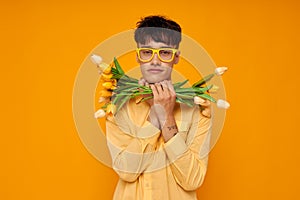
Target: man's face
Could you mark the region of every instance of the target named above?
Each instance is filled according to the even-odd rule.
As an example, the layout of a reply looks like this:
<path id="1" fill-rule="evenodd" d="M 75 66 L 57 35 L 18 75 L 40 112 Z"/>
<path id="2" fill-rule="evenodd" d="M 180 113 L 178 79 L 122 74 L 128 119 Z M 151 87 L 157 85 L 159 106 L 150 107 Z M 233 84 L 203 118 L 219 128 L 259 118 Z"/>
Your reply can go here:
<path id="1" fill-rule="evenodd" d="M 153 59 L 147 62 L 143 62 L 139 60 L 138 55 L 137 57 L 137 61 L 140 65 L 141 71 L 144 79 L 149 83 L 155 83 L 160 82 L 164 80 L 171 80 L 171 76 L 173 65 L 178 63 L 179 59 L 179 52 L 175 53 L 174 58 L 172 61 L 168 62 L 164 62 L 159 59 L 157 53 L 155 53 Z M 139 49 L 140 48 L 152 48 L 156 49 L 161 48 L 175 48 L 175 46 L 171 46 L 161 42 L 156 42 L 152 40 L 151 41 L 145 44 L 138 44 Z"/>

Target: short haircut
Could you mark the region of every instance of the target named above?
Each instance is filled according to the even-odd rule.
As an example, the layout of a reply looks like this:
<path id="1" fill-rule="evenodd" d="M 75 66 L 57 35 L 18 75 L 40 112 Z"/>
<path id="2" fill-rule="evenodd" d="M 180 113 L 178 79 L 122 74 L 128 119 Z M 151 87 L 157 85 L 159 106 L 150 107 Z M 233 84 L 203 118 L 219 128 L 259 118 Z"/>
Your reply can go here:
<path id="1" fill-rule="evenodd" d="M 181 29 L 180 25 L 164 16 L 156 15 L 152 15 L 143 18 L 139 21 L 136 24 L 137 29 L 135 30 L 134 37 L 136 43 L 145 44 L 151 40 L 151 39 L 155 41 L 156 42 L 161 42 L 170 45 L 174 45 L 178 48 L 181 41 Z"/>

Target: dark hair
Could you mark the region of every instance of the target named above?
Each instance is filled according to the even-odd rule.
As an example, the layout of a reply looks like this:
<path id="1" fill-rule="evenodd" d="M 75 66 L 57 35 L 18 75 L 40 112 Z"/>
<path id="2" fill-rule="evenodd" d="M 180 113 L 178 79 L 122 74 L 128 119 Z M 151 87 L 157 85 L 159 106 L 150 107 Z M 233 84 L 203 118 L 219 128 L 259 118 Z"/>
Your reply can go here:
<path id="1" fill-rule="evenodd" d="M 136 42 L 139 43 L 143 44 L 147 43 L 150 39 L 154 40 L 156 42 L 161 42 L 165 43 L 169 45 L 176 45 L 177 49 L 181 40 L 181 29 L 180 25 L 164 16 L 156 15 L 151 15 L 153 16 L 148 16 L 142 19 L 136 23 L 136 25 L 137 29 L 135 30 L 134 37 Z"/>

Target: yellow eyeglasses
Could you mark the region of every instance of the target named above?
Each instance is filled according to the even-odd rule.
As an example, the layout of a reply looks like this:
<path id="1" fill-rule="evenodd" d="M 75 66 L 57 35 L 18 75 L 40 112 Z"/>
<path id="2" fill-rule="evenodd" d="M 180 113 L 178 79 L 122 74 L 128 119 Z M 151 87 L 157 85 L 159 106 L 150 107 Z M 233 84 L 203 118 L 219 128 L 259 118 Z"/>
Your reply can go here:
<path id="1" fill-rule="evenodd" d="M 138 56 L 139 60 L 143 62 L 148 62 L 152 60 L 154 56 L 155 52 L 157 54 L 159 59 L 164 62 L 171 62 L 174 58 L 175 53 L 179 50 L 171 48 L 161 48 L 157 49 L 151 48 L 138 48 L 136 49 Z"/>

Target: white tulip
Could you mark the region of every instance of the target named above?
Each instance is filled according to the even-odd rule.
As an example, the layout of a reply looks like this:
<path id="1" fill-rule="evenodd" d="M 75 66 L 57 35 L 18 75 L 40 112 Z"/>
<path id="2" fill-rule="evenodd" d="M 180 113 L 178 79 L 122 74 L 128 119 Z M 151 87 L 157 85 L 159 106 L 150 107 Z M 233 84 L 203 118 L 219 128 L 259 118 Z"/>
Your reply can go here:
<path id="1" fill-rule="evenodd" d="M 200 105 L 204 103 L 205 101 L 203 98 L 196 96 L 194 98 L 194 103 L 198 105 L 200 104 Z"/>
<path id="2" fill-rule="evenodd" d="M 215 69 L 215 74 L 219 76 L 223 75 L 228 69 L 227 67 L 219 67 Z"/>
<path id="3" fill-rule="evenodd" d="M 100 65 L 102 61 L 102 57 L 99 56 L 95 54 L 92 54 L 91 59 L 92 62 L 97 65 Z"/>
<path id="4" fill-rule="evenodd" d="M 100 118 L 105 117 L 106 113 L 103 109 L 99 109 L 99 110 L 95 112 L 94 117 L 96 118 Z"/>
<path id="5" fill-rule="evenodd" d="M 220 99 L 218 101 L 217 99 L 217 104 L 216 104 L 218 108 L 228 109 L 230 106 L 230 105 L 227 101 Z"/>

